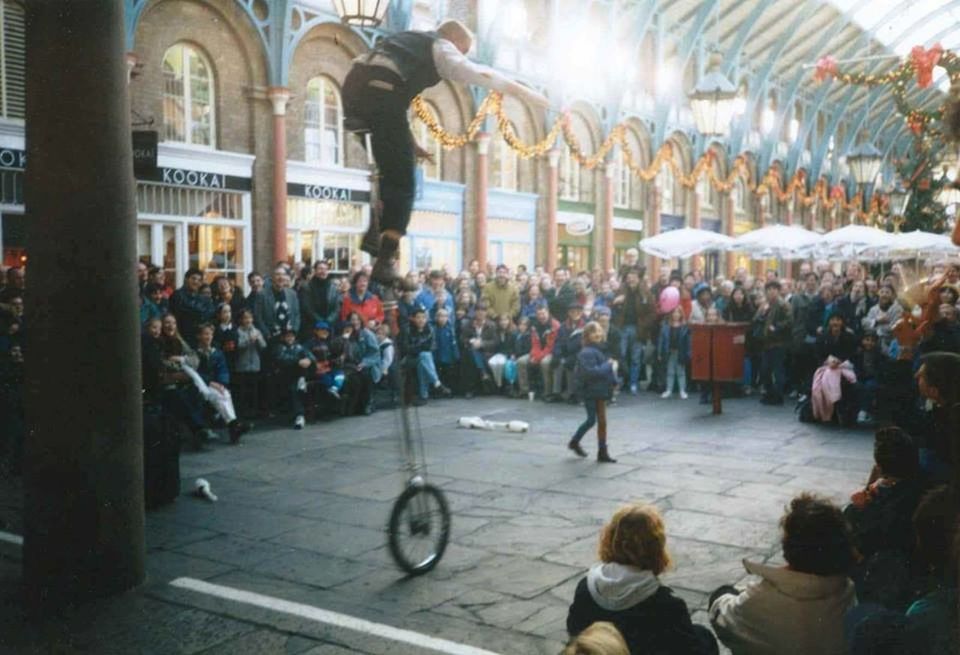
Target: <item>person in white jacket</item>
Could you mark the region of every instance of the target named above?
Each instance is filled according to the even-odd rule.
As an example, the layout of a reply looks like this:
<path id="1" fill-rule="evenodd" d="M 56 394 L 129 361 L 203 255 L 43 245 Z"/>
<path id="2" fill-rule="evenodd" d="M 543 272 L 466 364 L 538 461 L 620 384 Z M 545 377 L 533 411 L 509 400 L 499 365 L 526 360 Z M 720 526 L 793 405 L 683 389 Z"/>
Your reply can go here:
<path id="1" fill-rule="evenodd" d="M 711 596 L 709 606 L 710 621 L 719 639 L 736 655 L 847 655 L 847 644 L 844 639 L 843 624 L 846 613 L 857 604 L 854 586 L 848 575 L 856 557 L 850 530 L 839 508 L 828 501 L 810 494 L 802 494 L 793 499 L 785 516 L 781 519 L 783 556 L 788 566 L 778 567 L 743 561 L 748 573 L 760 576 L 761 580 L 742 590 L 729 586 L 719 588 Z"/>

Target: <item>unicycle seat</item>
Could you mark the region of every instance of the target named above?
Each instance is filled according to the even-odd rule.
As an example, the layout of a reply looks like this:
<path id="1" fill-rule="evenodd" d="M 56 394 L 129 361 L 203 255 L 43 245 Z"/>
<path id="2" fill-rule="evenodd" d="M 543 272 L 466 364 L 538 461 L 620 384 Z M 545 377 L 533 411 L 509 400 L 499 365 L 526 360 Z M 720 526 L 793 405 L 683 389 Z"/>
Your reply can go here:
<path id="1" fill-rule="evenodd" d="M 343 122 L 344 130 L 348 132 L 362 136 L 371 132 L 371 128 L 367 122 L 361 118 L 354 116 L 349 117 L 345 117 Z"/>

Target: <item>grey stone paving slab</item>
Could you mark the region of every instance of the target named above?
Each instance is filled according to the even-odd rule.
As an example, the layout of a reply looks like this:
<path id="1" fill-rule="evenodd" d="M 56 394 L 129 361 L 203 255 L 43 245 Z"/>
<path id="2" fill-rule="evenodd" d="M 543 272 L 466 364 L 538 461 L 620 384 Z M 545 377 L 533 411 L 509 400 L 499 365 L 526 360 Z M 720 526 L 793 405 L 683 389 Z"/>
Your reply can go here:
<path id="1" fill-rule="evenodd" d="M 762 549 L 775 542 L 778 536 L 778 530 L 776 524 L 754 522 L 731 518 L 720 520 L 710 514 L 681 510 L 669 510 L 663 515 L 668 535 L 687 538 L 711 543 L 749 548 Z"/>
<path id="2" fill-rule="evenodd" d="M 689 510 L 725 517 L 729 517 L 769 524 L 776 524 L 784 513 L 785 505 L 782 501 L 775 497 L 753 498 L 747 498 L 722 494 L 709 494 L 693 491 L 679 491 L 668 498 L 671 508 Z"/>
<path id="3" fill-rule="evenodd" d="M 842 505 L 847 502 L 849 495 L 856 487 L 851 487 L 845 491 L 832 491 L 804 481 L 793 480 L 780 485 L 773 485 L 764 483 L 744 482 L 724 492 L 729 495 L 753 499 L 768 497 L 779 498 L 785 505 L 797 494 L 810 492 L 825 496 L 834 502 Z"/>
<path id="4" fill-rule="evenodd" d="M 146 544 L 148 549 L 168 549 L 211 538 L 218 535 L 215 531 L 194 527 L 186 530 L 183 525 L 171 520 L 174 513 L 173 508 L 167 507 L 171 511 L 166 515 L 154 512 L 147 515 L 145 529 Z"/>
<path id="5" fill-rule="evenodd" d="M 581 573 L 583 569 L 543 561 L 515 556 L 498 555 L 492 558 L 481 567 L 477 568 L 466 582 L 473 587 L 486 589 L 527 599 L 533 598 Z"/>
<path id="6" fill-rule="evenodd" d="M 671 489 L 688 489 L 698 491 L 717 493 L 725 491 L 739 484 L 739 480 L 730 480 L 713 474 L 713 470 L 694 471 L 688 470 L 669 470 L 657 467 L 657 458 L 652 454 L 650 459 L 644 462 L 643 466 L 624 474 L 617 479 L 633 482 L 639 485 L 651 485 L 657 487 Z"/>
<path id="7" fill-rule="evenodd" d="M 595 527 L 569 524 L 559 525 L 560 520 L 553 517 L 542 517 L 542 520 L 535 520 L 530 514 L 503 522 L 493 522 L 458 540 L 465 545 L 495 552 L 506 555 L 522 555 L 534 558 L 541 556 L 546 551 L 552 550 L 595 533 Z"/>
<path id="8" fill-rule="evenodd" d="M 171 551 L 158 551 L 151 553 L 146 562 L 147 582 L 151 584 L 162 584 L 178 577 L 191 577 L 201 579 L 205 579 L 217 576 L 235 568 L 234 565 L 198 557 L 194 557 Z"/>
<path id="9" fill-rule="evenodd" d="M 275 544 L 294 547 L 343 558 L 354 559 L 361 554 L 382 547 L 386 540 L 386 528 L 374 529 L 318 522 L 308 527 L 284 533 L 271 540 Z"/>
<path id="10" fill-rule="evenodd" d="M 330 647 L 330 643 L 318 645 L 318 641 L 297 635 L 292 635 L 272 630 L 258 630 L 226 641 L 206 650 L 202 651 L 202 655 L 302 655 L 308 652 L 317 652 L 316 649 Z M 334 653 L 337 651 L 328 651 Z"/>
<path id="11" fill-rule="evenodd" d="M 638 482 L 622 478 L 616 479 L 598 479 L 580 482 L 576 489 L 577 493 L 584 496 L 601 499 L 611 499 L 622 502 L 645 502 L 650 503 L 670 495 L 676 490 L 666 487 L 662 487 L 642 482 Z M 560 483 L 548 487 L 552 491 L 564 492 L 570 490 L 570 484 Z"/>
<path id="12" fill-rule="evenodd" d="M 323 588 L 331 588 L 370 573 L 377 569 L 371 564 L 323 555 L 307 550 L 295 549 L 264 560 L 246 568 L 246 570 L 263 575 Z"/>
<path id="13" fill-rule="evenodd" d="M 319 492 L 313 492 L 303 495 L 310 499 L 310 504 L 301 506 L 296 512 L 299 516 L 360 527 L 385 526 L 386 527 L 395 497 L 388 502 L 345 497 L 331 493 Z"/>
<path id="14" fill-rule="evenodd" d="M 285 552 L 290 553 L 294 550 L 290 548 L 285 548 L 277 544 L 258 541 L 230 535 L 219 535 L 209 539 L 190 543 L 176 548 L 176 552 L 227 564 L 240 568 L 251 567 L 259 562 L 278 556 Z"/>

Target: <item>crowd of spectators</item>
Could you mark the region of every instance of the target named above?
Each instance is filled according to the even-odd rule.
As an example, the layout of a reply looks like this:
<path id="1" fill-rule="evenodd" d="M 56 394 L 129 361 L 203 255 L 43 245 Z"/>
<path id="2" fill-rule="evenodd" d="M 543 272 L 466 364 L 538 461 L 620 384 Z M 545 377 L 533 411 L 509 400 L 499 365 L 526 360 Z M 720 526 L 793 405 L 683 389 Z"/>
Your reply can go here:
<path id="1" fill-rule="evenodd" d="M 956 527 L 960 498 L 960 326 L 957 319 L 959 270 L 956 265 L 933 266 L 925 283 L 902 296 L 907 283 L 899 270 L 875 275 L 859 264 L 801 263 L 790 280 L 770 270 L 760 280 L 741 269 L 730 279 L 666 271 L 650 281 L 635 252 L 629 252 L 619 270 L 583 272 L 471 267 L 456 275 L 444 270 L 410 272 L 397 295 L 372 286 L 366 268 L 343 277 L 331 275 L 325 261 L 298 272 L 281 263 L 268 276 L 249 274 L 245 296 L 227 276 L 207 281 L 202 270 L 188 270 L 179 289 L 170 288 L 162 269 L 139 264 L 145 399 L 189 428 L 199 449 L 221 425 L 235 444 L 255 417 L 283 414 L 298 429 L 310 418 L 369 413 L 405 397 L 416 405 L 453 396 L 491 394 L 549 402 L 578 402 L 574 371 L 588 320 L 603 327 L 605 339 L 595 346 L 617 364 L 619 393 L 656 392 L 686 398 L 696 384 L 690 381 L 690 324 L 722 322 L 746 323 L 744 379 L 722 391 L 736 396 L 757 393 L 764 404 L 779 405 L 794 395 L 801 420 L 875 426 L 875 466 L 844 509 L 810 492 L 794 497 L 781 520 L 783 566 L 745 561 L 745 570 L 760 580 L 745 587 L 722 586 L 710 597 L 709 616 L 716 635 L 733 653 L 954 653 L 957 643 Z M 579 585 L 567 621 L 572 640 L 567 652 L 716 653 L 715 635 L 691 623 L 686 606 L 658 578 L 671 565 L 663 520 L 652 507 L 632 506 L 620 510 L 601 533 L 598 562 Z M 0 295 L 0 401 L 4 417 L 3 460 L 16 462 L 21 445 L 25 270 L 5 270 Z M 709 389 L 696 389 L 709 402 Z"/>

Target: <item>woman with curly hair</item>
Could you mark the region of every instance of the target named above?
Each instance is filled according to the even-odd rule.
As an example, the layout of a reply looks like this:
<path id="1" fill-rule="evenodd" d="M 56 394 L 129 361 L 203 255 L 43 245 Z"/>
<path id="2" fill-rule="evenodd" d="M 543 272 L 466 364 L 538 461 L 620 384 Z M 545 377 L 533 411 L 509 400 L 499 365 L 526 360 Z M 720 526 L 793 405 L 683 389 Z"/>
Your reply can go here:
<path id="1" fill-rule="evenodd" d="M 792 500 L 780 523 L 782 534 L 782 551 L 786 566 L 779 567 L 744 561 L 746 572 L 761 577 L 742 591 L 732 586 L 719 587 L 711 596 L 709 604 L 710 620 L 720 640 L 736 655 L 845 655 L 848 651 L 843 632 L 845 615 L 857 602 L 854 585 L 848 576 L 857 558 L 850 529 L 839 507 L 827 500 L 805 492 Z"/>
<path id="2" fill-rule="evenodd" d="M 648 505 L 633 504 L 620 508 L 601 530 L 598 552 L 600 562 L 594 565 L 578 585 L 567 618 L 567 628 L 571 637 L 576 637 L 597 621 L 609 621 L 621 632 L 632 655 L 654 653 L 666 655 L 714 655 L 719 652 L 716 640 L 706 628 L 692 624 L 686 603 L 660 582 L 658 576 L 671 566 L 671 559 L 666 548 L 666 536 L 664 523 L 656 508 Z"/>

